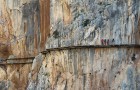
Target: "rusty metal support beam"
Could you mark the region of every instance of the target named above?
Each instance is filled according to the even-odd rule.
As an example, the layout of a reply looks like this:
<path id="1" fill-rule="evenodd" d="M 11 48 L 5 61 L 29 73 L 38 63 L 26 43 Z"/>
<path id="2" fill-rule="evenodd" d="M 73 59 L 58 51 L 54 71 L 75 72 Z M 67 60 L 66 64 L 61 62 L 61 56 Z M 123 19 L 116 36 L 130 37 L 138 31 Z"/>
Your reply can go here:
<path id="1" fill-rule="evenodd" d="M 45 54 L 49 52 L 52 51 L 67 50 L 76 49 L 80 49 L 93 48 L 140 48 L 140 45 L 133 44 L 127 45 L 129 44 L 124 44 L 122 45 L 94 45 L 80 46 L 71 46 L 65 47 L 51 48 L 45 50 L 47 51 L 43 51 L 40 53 Z"/>

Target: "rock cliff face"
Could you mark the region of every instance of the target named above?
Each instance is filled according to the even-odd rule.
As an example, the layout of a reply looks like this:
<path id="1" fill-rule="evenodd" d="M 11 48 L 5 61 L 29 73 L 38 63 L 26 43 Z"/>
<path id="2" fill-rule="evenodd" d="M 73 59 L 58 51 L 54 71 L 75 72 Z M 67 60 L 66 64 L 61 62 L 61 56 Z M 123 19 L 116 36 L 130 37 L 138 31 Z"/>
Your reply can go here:
<path id="1" fill-rule="evenodd" d="M 28 84 L 28 75 L 31 69 L 31 66 L 33 65 L 29 64 L 24 65 L 18 64 L 20 65 L 15 64 L 17 65 L 13 64 L 14 65 L 10 64 L 12 65 L 1 65 L 0 63 L 0 90 L 26 90 L 26 88 Z"/>
<path id="2" fill-rule="evenodd" d="M 54 51 L 50 51 L 45 54 L 45 57 L 40 66 L 39 65 L 40 69 L 37 73 L 36 79 L 30 78 L 30 82 L 27 90 L 41 90 L 39 89 L 47 90 L 140 90 L 140 70 L 139 72 L 140 55 L 139 48 L 117 47 L 105 48 L 94 48 L 66 49 L 65 50 L 55 49 Z M 50 5 L 51 15 L 50 19 L 51 21 L 50 35 L 46 43 L 46 49 L 61 47 L 93 45 L 132 45 L 130 44 L 138 45 L 140 44 L 139 40 L 140 22 L 140 1 L 138 0 L 78 0 L 52 0 Z"/>
<path id="3" fill-rule="evenodd" d="M 47 38 L 47 34 L 49 31 L 49 13 L 46 12 L 49 12 L 49 3 L 47 0 L 1 0 L 0 3 L 0 37 L 1 35 L 0 42 L 1 42 L 0 47 L 2 54 L 5 52 L 7 53 L 6 56 L 1 56 L 5 58 L 9 56 L 7 55 L 13 55 L 17 57 L 25 57 L 34 56 L 38 54 L 41 51 L 45 49 L 45 43 Z"/>
<path id="4" fill-rule="evenodd" d="M 49 12 L 49 3 L 46 3 L 49 1 L 43 0 L 0 0 L 0 62 L 1 64 L 1 60 L 9 58 L 22 58 L 33 57 L 37 55 L 37 54 L 45 49 L 45 44 L 47 37 L 47 33 L 49 30 L 49 13 L 46 12 Z M 9 64 L 3 64 L 5 65 L 0 64 L 0 90 L 25 90 L 27 86 L 28 80 L 28 75 L 32 65 L 30 64 L 13 64 L 7 65 Z"/>
<path id="5" fill-rule="evenodd" d="M 42 62 L 42 65 L 40 65 L 40 70 L 35 74 L 38 74 L 36 78 L 37 79 L 31 79 L 29 85 L 28 90 L 139 90 L 140 88 L 140 81 L 139 83 L 140 77 L 140 70 L 139 72 L 140 64 L 140 54 L 139 49 L 119 48 L 102 48 L 98 49 L 92 48 L 88 48 L 90 49 L 74 49 L 70 50 L 52 51 L 51 52 L 46 54 L 45 57 Z M 136 58 L 135 61 L 131 61 L 134 53 L 136 54 Z M 33 76 L 30 77 L 34 77 L 34 74 Z M 35 66 L 38 67 L 38 65 Z"/>
<path id="6" fill-rule="evenodd" d="M 88 45 L 100 45 L 102 39 L 106 39 L 109 40 L 110 44 L 140 44 L 139 39 L 138 39 L 140 35 L 139 36 L 138 24 L 140 17 L 140 10 L 139 12 L 140 1 L 138 0 L 88 0 L 52 0 L 51 3 L 51 30 L 52 32 L 50 36 L 52 36 L 47 40 L 46 47 L 47 48 L 60 47 L 67 46 Z M 115 40 L 112 42 L 113 38 Z"/>
<path id="7" fill-rule="evenodd" d="M 35 59 L 33 60 L 33 64 L 5 65 L 0 65 L 0 89 L 9 90 L 140 90 L 140 52 L 139 47 L 121 47 L 121 45 L 140 45 L 140 0 L 0 0 L 0 11 L 1 9 L 0 18 L 0 42 L 2 43 L 0 47 L 0 58 L 7 58 L 12 55 L 14 57 L 26 57 L 35 56 Z M 61 47 L 82 46 L 87 46 L 89 45 L 115 45 L 112 47 L 101 48 L 97 47 L 85 47 L 78 48 L 52 49 L 55 48 Z M 47 49 L 46 53 L 38 53 L 46 49 Z"/>

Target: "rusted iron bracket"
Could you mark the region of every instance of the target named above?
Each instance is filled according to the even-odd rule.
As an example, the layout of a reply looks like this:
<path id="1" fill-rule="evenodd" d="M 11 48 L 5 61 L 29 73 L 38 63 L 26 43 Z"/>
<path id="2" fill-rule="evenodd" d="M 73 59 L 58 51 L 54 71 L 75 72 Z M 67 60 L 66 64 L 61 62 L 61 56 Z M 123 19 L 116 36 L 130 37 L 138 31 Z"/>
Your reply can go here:
<path id="1" fill-rule="evenodd" d="M 43 51 L 40 53 L 45 54 L 49 52 L 52 51 L 67 50 L 76 49 L 81 49 L 86 48 L 84 49 L 89 48 L 140 48 L 140 45 L 132 44 L 127 45 L 129 44 L 124 44 L 122 45 L 94 45 L 80 46 L 71 46 L 65 47 L 51 48 L 45 50 L 47 51 Z"/>

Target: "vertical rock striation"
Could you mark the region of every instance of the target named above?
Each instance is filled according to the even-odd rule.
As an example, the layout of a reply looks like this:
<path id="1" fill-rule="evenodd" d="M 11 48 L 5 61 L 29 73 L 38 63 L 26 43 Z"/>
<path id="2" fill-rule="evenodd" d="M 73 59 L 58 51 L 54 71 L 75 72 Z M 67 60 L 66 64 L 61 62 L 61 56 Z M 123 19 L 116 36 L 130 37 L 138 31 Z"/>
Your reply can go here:
<path id="1" fill-rule="evenodd" d="M 121 48 L 101 48 L 97 49 L 93 48 L 88 48 L 86 49 L 74 49 L 70 50 L 50 51 L 52 52 L 46 54 L 45 57 L 42 62 L 42 65 L 39 65 L 40 69 L 37 73 L 36 71 L 37 76 L 36 81 L 28 86 L 28 90 L 41 90 L 39 89 L 46 90 L 139 90 L 140 85 L 139 81 L 139 77 L 140 73 L 139 70 L 140 58 L 140 54 L 139 49 Z M 134 53 L 136 54 L 135 59 L 133 62 L 132 58 Z M 37 68 L 38 66 L 37 66 L 33 68 Z"/>
<path id="2" fill-rule="evenodd" d="M 28 90 L 41 90 L 39 89 L 48 90 L 140 90 L 140 70 L 139 72 L 140 55 L 139 48 L 123 47 L 117 46 L 119 47 L 103 48 L 88 48 L 72 49 L 66 48 L 65 50 L 57 49 L 53 51 L 49 51 L 45 54 L 45 58 L 42 62 L 40 69 L 37 74 L 38 78 L 36 78 L 36 82 L 32 83 L 28 86 Z M 140 21 L 140 1 L 138 0 L 78 0 L 51 0 L 50 5 L 50 35 L 47 40 L 46 45 L 46 49 L 51 49 L 61 47 L 81 46 L 94 45 L 140 45 L 139 39 L 139 35 L 140 27 L 139 29 Z"/>
<path id="3" fill-rule="evenodd" d="M 45 44 L 49 30 L 49 8 L 49 4 L 48 0 L 1 0 L 0 3 L 0 38 L 0 49 L 2 52 L 2 55 L 5 51 L 7 53 L 5 56 L 1 55 L 1 57 L 6 58 L 8 58 L 8 55 L 13 55 L 17 57 L 28 57 L 37 55 L 37 54 L 45 49 Z"/>
<path id="4" fill-rule="evenodd" d="M 49 39 L 47 40 L 46 47 L 47 48 L 62 47 L 67 46 L 88 45 L 101 45 L 101 41 L 102 39 L 106 39 L 110 41 L 110 45 L 112 43 L 113 38 L 114 40 L 113 44 L 118 44 L 116 45 L 123 44 L 140 44 L 139 39 L 138 39 L 140 35 L 139 34 L 138 23 L 140 19 L 140 1 L 138 0 L 87 0 L 52 0 L 51 3 L 51 18 L 50 16 L 51 22 L 51 32 L 52 32 Z"/>
<path id="5" fill-rule="evenodd" d="M 120 47 L 119 45 L 131 45 L 140 45 L 140 0 L 1 0 L 0 3 L 0 62 L 3 58 L 20 57 L 27 57 L 36 56 L 32 64 L 22 64 L 0 65 L 0 90 L 140 90 L 140 54 L 139 47 Z M 76 48 L 71 49 L 67 48 L 63 49 L 54 49 L 55 48 L 63 47 L 82 46 L 87 46 L 90 45 L 118 45 L 118 47 L 98 48 L 89 47 L 87 48 Z M 49 51 L 45 53 L 38 53 L 46 49 L 53 49 Z"/>
<path id="6" fill-rule="evenodd" d="M 3 59 L 10 58 L 22 58 L 33 57 L 43 50 L 45 49 L 45 44 L 47 37 L 46 38 L 47 32 L 46 30 L 49 30 L 49 20 L 49 16 L 46 19 L 46 15 L 50 15 L 48 14 L 50 13 L 46 13 L 46 10 L 49 10 L 46 5 L 41 5 L 47 3 L 43 3 L 42 0 L 0 0 L 0 86 L 0 90 L 25 90 L 28 84 L 28 75 L 31 70 L 31 64 L 15 64 L 7 65 L 9 64 L 3 65 L 2 66 L 1 62 Z M 46 23 L 47 22 L 48 24 L 43 24 L 41 23 Z M 45 12 L 45 14 L 44 16 L 44 12 Z"/>

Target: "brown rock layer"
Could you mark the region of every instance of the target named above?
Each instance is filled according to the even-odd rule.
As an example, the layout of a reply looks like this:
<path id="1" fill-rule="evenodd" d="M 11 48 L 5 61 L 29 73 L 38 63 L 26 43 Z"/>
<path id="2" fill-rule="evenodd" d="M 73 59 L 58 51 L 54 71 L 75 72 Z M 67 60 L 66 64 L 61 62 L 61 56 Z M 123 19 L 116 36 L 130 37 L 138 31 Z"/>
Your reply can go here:
<path id="1" fill-rule="evenodd" d="M 17 57 L 25 57 L 34 56 L 45 49 L 45 44 L 47 37 L 47 36 L 49 33 L 49 29 L 50 21 L 49 16 L 50 18 L 49 11 L 50 13 L 49 9 L 50 5 L 49 0 L 10 0 L 4 1 L 6 0 L 1 0 L 0 3 L 1 4 L 0 9 L 0 48 L 1 52 L 6 53 L 5 56 L 1 53 L 0 54 L 2 54 L 0 57 L 6 58 L 7 56 L 7 59 L 9 55 L 13 55 Z"/>

